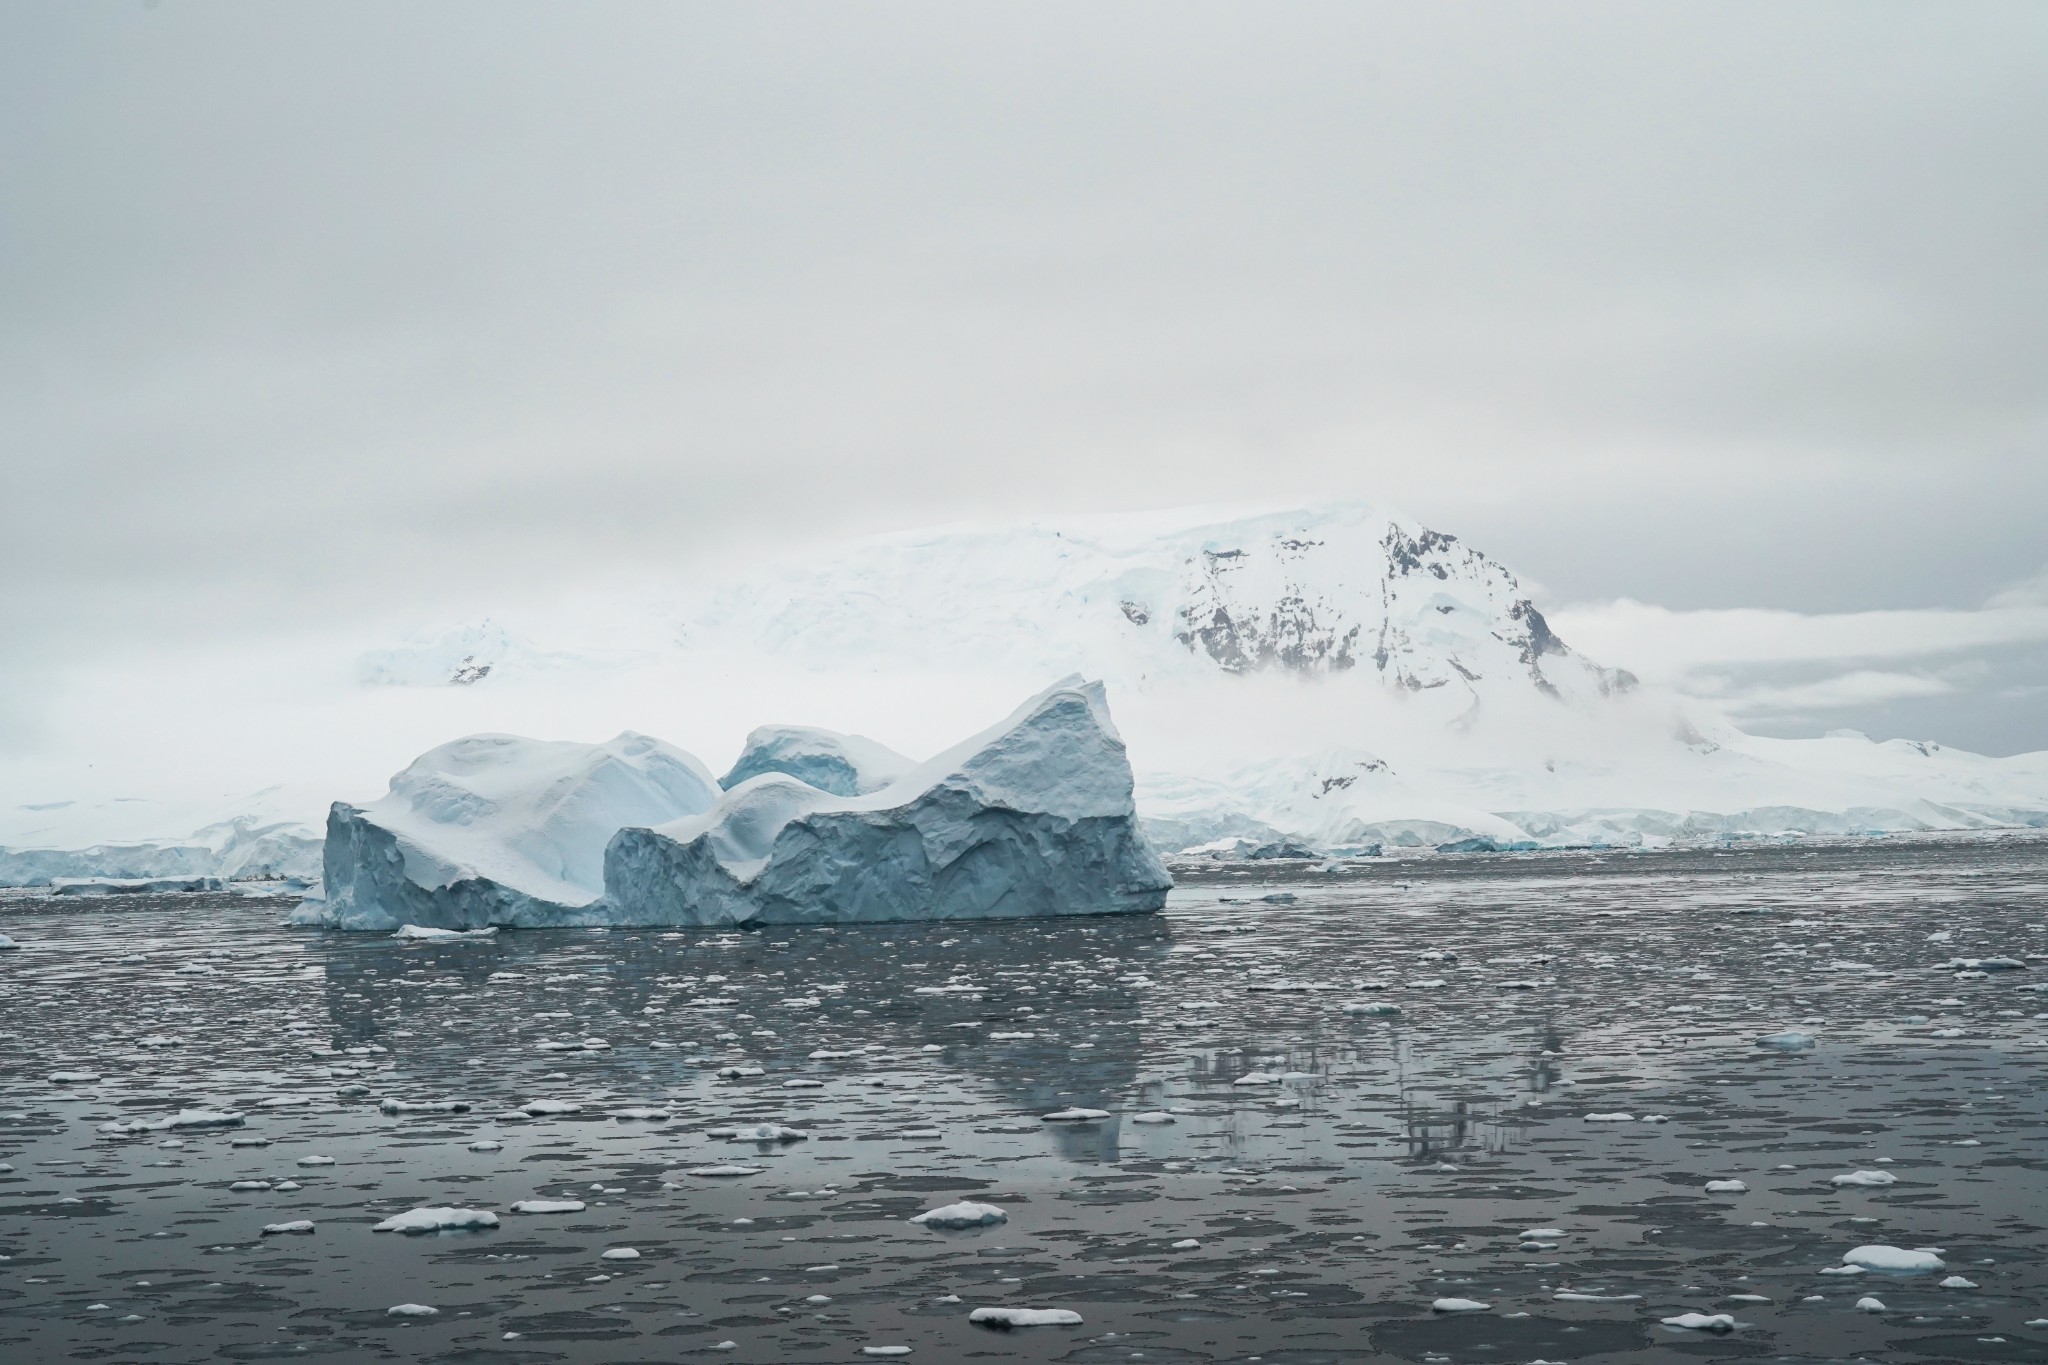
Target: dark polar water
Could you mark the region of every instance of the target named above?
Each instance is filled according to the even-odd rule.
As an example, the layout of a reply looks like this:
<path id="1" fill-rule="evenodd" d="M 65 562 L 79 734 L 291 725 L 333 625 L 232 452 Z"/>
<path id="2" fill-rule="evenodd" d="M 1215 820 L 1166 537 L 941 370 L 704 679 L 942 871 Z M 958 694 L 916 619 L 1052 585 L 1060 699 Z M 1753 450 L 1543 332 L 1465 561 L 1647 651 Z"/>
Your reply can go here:
<path id="1" fill-rule="evenodd" d="M 861 1361 L 869 1348 L 910 1347 L 910 1360 L 1217 1361 L 1939 1360 L 2048 1361 L 2048 1187 L 2048 997 L 2048 844 L 1978 841 L 1796 849 L 1416 860 L 1343 873 L 1214 873 L 1183 885 L 1164 914 L 1127 920 L 714 933 L 563 931 L 427 946 L 277 927 L 283 903 L 220 897 L 0 902 L 0 929 L 23 944 L 0 961 L 0 1266 L 0 1361 L 111 1360 Z M 1940 1248 L 1946 1270 L 1913 1276 L 1824 1274 L 1858 1244 Z M 410 1237 L 370 1230 L 379 1219 L 425 1205 L 495 1210 L 497 1229 Z M 968 1232 L 927 1231 L 908 1217 L 963 1198 L 1001 1206 L 1008 1222 Z M 985 1304 L 1072 1309 L 1080 1324 L 995 1331 L 968 1321 Z M 101 1131 L 195 1107 L 242 1113 L 234 1129 Z M 707 1130 L 770 1120 L 809 1133 L 788 1145 L 724 1141 Z M 2031 954 L 2032 968 L 1958 978 L 1949 958 Z M 1813 1051 L 1774 1053 L 1753 1039 L 1789 1027 L 1815 1035 Z M 1688 1310 L 1735 1318 L 1721 1335 L 1663 1325 Z M 1838 1189 L 1829 1178 L 1862 1169 L 1894 1174 L 1891 1186 Z M 385 1101 L 461 1101 L 465 1112 L 384 1112 Z M 582 1202 L 575 1213 L 512 1213 L 534 1197 Z M 536 1120 L 511 1111 L 539 1099 L 579 1108 Z M 1111 1111 L 1100 1121 L 1044 1122 L 1073 1106 Z M 1478 1300 L 1486 1311 L 1434 1313 L 1438 1298 Z M 1747 1194 L 1707 1194 L 1708 1179 L 1742 1179 Z"/>

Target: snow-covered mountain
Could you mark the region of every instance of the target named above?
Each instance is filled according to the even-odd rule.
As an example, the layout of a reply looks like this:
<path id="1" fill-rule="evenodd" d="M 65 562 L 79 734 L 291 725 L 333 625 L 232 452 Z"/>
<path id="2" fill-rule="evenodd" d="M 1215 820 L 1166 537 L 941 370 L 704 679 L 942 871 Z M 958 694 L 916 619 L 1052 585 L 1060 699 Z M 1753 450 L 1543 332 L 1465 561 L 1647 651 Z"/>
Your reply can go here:
<path id="1" fill-rule="evenodd" d="M 118 838 L 142 848 L 198 845 L 184 831 L 239 815 L 314 840 L 328 799 L 367 800 L 416 755 L 461 734 L 490 731 L 590 741 L 626 729 L 661 735 L 721 768 L 761 724 L 827 726 L 925 756 L 1014 698 L 1073 671 L 1104 678 L 1129 747 L 1147 827 L 1171 848 L 1240 834 L 1340 844 L 1431 844 L 1468 836 L 1549 843 L 2048 824 L 2048 754 L 2003 759 L 1849 734 L 1797 741 L 1750 737 L 1718 715 L 1638 683 L 1620 659 L 1587 659 L 1560 638 L 1510 570 L 1454 537 L 1368 506 L 1345 504 L 1255 512 L 1200 510 L 994 527 L 955 527 L 832 546 L 784 563 L 736 562 L 729 571 L 424 631 L 407 639 L 336 641 L 261 673 L 275 690 L 253 699 L 195 675 L 175 713 L 121 736 L 82 725 L 66 753 L 0 771 L 25 804 L 0 815 L 0 846 L 73 849 Z M 24 879 L 56 855 L 0 852 L 0 882 Z M 125 714 L 117 696 L 92 715 Z"/>

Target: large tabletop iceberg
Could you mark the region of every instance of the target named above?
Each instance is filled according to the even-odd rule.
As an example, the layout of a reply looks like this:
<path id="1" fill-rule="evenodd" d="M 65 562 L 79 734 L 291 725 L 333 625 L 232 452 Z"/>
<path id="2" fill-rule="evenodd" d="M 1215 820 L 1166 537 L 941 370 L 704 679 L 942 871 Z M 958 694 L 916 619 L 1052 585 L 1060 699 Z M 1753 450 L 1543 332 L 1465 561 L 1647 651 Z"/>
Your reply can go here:
<path id="1" fill-rule="evenodd" d="M 324 856 L 326 899 L 319 921 L 346 929 L 393 929 L 405 924 L 455 929 L 605 922 L 600 900 L 605 845 L 621 827 L 666 822 L 711 808 L 720 791 L 708 769 L 692 755 L 651 737 L 628 732 L 602 744 L 544 741 L 497 734 L 474 735 L 431 749 L 392 779 L 389 794 L 362 809 L 337 801 L 330 810 Z"/>
<path id="2" fill-rule="evenodd" d="M 604 877 L 611 922 L 627 924 L 728 924 L 1008 918 L 1156 910 L 1163 904 L 1171 879 L 1136 827 L 1131 769 L 1099 683 L 1069 678 L 1033 698 L 1001 724 L 919 765 L 880 791 L 857 797 L 836 796 L 784 773 L 765 773 L 737 784 L 704 813 L 618 832 L 606 852 Z"/>

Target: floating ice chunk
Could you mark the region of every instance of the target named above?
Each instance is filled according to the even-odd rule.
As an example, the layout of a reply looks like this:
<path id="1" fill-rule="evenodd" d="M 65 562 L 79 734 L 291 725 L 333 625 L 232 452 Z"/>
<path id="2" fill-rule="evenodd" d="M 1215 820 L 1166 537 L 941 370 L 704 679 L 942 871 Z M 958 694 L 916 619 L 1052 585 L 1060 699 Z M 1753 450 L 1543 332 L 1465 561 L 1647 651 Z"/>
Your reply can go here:
<path id="1" fill-rule="evenodd" d="M 924 763 L 871 796 L 836 797 L 785 774 L 765 773 L 736 785 L 705 814 L 619 830 L 605 854 L 605 899 L 616 922 L 710 924 L 1012 918 L 1157 910 L 1172 882 L 1137 826 L 1130 765 L 1099 684 L 1070 677 L 1030 700 L 1004 723 Z"/>
<path id="2" fill-rule="evenodd" d="M 1584 1116 L 1584 1120 L 1588 1122 L 1635 1122 L 1634 1116 L 1624 1112 L 1602 1112 L 1600 1113 L 1589 1113 Z"/>
<path id="3" fill-rule="evenodd" d="M 1170 1243 L 1170 1249 L 1177 1250 L 1189 1250 L 1201 1248 L 1202 1243 L 1196 1238 L 1186 1238 Z"/>
<path id="4" fill-rule="evenodd" d="M 570 1199 L 533 1199 L 516 1201 L 509 1206 L 511 1212 L 523 1214 L 541 1214 L 574 1213 L 584 1211 L 587 1205 L 582 1201 Z"/>
<path id="5" fill-rule="evenodd" d="M 672 1116 L 669 1110 L 650 1107 L 630 1107 L 614 1111 L 611 1116 L 616 1120 L 643 1121 L 666 1121 Z"/>
<path id="6" fill-rule="evenodd" d="M 1445 1297 L 1434 1300 L 1431 1305 L 1432 1311 L 1440 1313 L 1457 1313 L 1489 1311 L 1491 1307 L 1490 1303 L 1457 1297 Z"/>
<path id="7" fill-rule="evenodd" d="M 732 1141 L 758 1143 L 791 1143 L 808 1139 L 808 1133 L 770 1121 L 741 1127 L 710 1129 L 707 1135 Z"/>
<path id="8" fill-rule="evenodd" d="M 685 1174 L 707 1178 L 727 1178 L 746 1177 L 761 1174 L 764 1168 L 758 1168 L 733 1164 L 717 1164 L 687 1168 Z"/>
<path id="9" fill-rule="evenodd" d="M 235 1111 L 185 1110 L 175 1114 L 153 1119 L 139 1119 L 126 1122 L 114 1121 L 99 1125 L 97 1131 L 108 1134 L 133 1133 L 242 1126 L 245 1117 Z"/>
<path id="10" fill-rule="evenodd" d="M 1080 1314 L 1071 1310 L 992 1307 L 974 1309 L 969 1315 L 969 1321 L 977 1325 L 1004 1330 L 1021 1327 L 1080 1325 L 1083 1320 Z"/>
<path id="11" fill-rule="evenodd" d="M 1960 1275 L 1950 1275 L 1939 1282 L 1939 1287 L 1950 1289 L 1975 1289 L 1979 1287 L 1976 1283 Z"/>
<path id="12" fill-rule="evenodd" d="M 1812 1035 L 1794 1030 L 1787 1030 L 1776 1033 L 1760 1036 L 1755 1041 L 1756 1046 L 1781 1051 L 1811 1050 L 1816 1045 Z"/>
<path id="13" fill-rule="evenodd" d="M 404 924 L 391 936 L 396 939 L 411 941 L 438 941 L 487 939 L 496 936 L 499 928 L 492 926 L 467 931 L 409 924 Z"/>
<path id="14" fill-rule="evenodd" d="M 503 1144 L 495 1140 L 485 1139 L 478 1139 L 468 1144 L 468 1150 L 476 1152 L 493 1152 L 502 1150 Z"/>
<path id="15" fill-rule="evenodd" d="M 316 1225 L 310 1220 L 297 1220 L 264 1225 L 261 1231 L 264 1236 L 286 1234 L 312 1234 Z"/>
<path id="16" fill-rule="evenodd" d="M 955 1229 L 996 1225 L 1007 1221 L 1007 1213 L 997 1206 L 969 1201 L 964 1201 L 929 1210 L 907 1220 L 930 1227 Z"/>
<path id="17" fill-rule="evenodd" d="M 50 1074 L 46 1079 L 53 1084 L 83 1084 L 97 1082 L 102 1079 L 100 1073 L 88 1071 L 58 1071 Z"/>
<path id="18" fill-rule="evenodd" d="M 1662 1324 L 1680 1329 L 1721 1333 L 1733 1331 L 1736 1326 L 1735 1318 L 1727 1314 L 1703 1314 L 1695 1312 L 1688 1312 L 1675 1316 L 1661 1319 Z"/>
<path id="19" fill-rule="evenodd" d="M 320 1155 L 313 1155 L 298 1159 L 296 1164 L 302 1167 L 324 1167 L 336 1164 L 335 1159 L 330 1156 Z"/>
<path id="20" fill-rule="evenodd" d="M 1131 1123 L 1148 1125 L 1171 1124 L 1176 1122 L 1175 1117 L 1170 1113 L 1163 1111 L 1149 1111 L 1131 1116 Z"/>
<path id="21" fill-rule="evenodd" d="M 1842 1257 L 1844 1264 L 1870 1270 L 1894 1273 L 1920 1273 L 1943 1269 L 1945 1264 L 1936 1253 L 1928 1250 L 1910 1250 L 1882 1245 L 1871 1245 L 1854 1248 Z"/>
<path id="22" fill-rule="evenodd" d="M 876 1346 L 865 1346 L 861 1348 L 863 1355 L 889 1357 L 906 1355 L 911 1353 L 911 1347 L 904 1345 L 878 1345 Z"/>
<path id="23" fill-rule="evenodd" d="M 634 1247 L 614 1247 L 601 1253 L 600 1259 L 610 1261 L 624 1261 L 641 1259 L 641 1253 Z"/>
<path id="24" fill-rule="evenodd" d="M 1704 1190 L 1708 1193 L 1722 1193 L 1731 1194 L 1748 1192 L 1749 1187 L 1741 1179 L 1724 1179 L 1707 1181 Z"/>
<path id="25" fill-rule="evenodd" d="M 730 1066 L 719 1069 L 715 1074 L 719 1077 L 725 1079 L 738 1079 L 764 1075 L 764 1069 L 756 1066 Z"/>
<path id="26" fill-rule="evenodd" d="M 1111 1117 L 1110 1111 L 1079 1107 L 1056 1111 L 1042 1116 L 1042 1122 L 1091 1122 Z"/>
<path id="27" fill-rule="evenodd" d="M 1837 1175 L 1831 1178 L 1830 1184 L 1839 1187 L 1884 1187 L 1897 1183 L 1897 1177 L 1889 1172 L 1866 1170 L 1858 1170 L 1851 1173 Z"/>
<path id="28" fill-rule="evenodd" d="M 576 1113 L 581 1111 L 581 1105 L 572 1101 L 540 1099 L 527 1102 L 519 1108 L 530 1117 L 538 1117 Z"/>
<path id="29" fill-rule="evenodd" d="M 455 1230 L 477 1230 L 496 1227 L 500 1224 L 497 1215 L 487 1210 L 451 1207 L 423 1207 L 392 1216 L 373 1226 L 372 1232 L 394 1232 L 413 1235 Z"/>
<path id="30" fill-rule="evenodd" d="M 0 934 L 0 951 L 8 951 L 19 950 L 21 944 L 5 934 Z"/>
<path id="31" fill-rule="evenodd" d="M 1574 1302 L 1612 1302 L 1639 1301 L 1643 1296 L 1639 1294 L 1598 1294 L 1579 1291 L 1562 1290 L 1553 1294 L 1554 1300 Z"/>
<path id="32" fill-rule="evenodd" d="M 380 1099 L 379 1108 L 384 1114 L 394 1116 L 412 1113 L 447 1113 L 468 1112 L 471 1107 L 470 1102 L 454 1100 L 406 1101 L 390 1097 Z"/>
<path id="33" fill-rule="evenodd" d="M 1525 1240 L 1549 1240 L 1560 1239 L 1567 1235 L 1563 1230 L 1557 1228 L 1546 1227 L 1526 1230 L 1520 1236 Z"/>
<path id="34" fill-rule="evenodd" d="M 438 1315 L 439 1309 L 427 1305 L 412 1303 L 406 1303 L 393 1306 L 387 1310 L 387 1315 L 399 1317 L 428 1317 Z"/>
<path id="35" fill-rule="evenodd" d="M 1865 1296 L 1858 1299 L 1854 1306 L 1856 1310 L 1866 1312 L 1883 1312 L 1888 1311 L 1887 1306 L 1880 1300 L 1873 1296 Z"/>
<path id="36" fill-rule="evenodd" d="M 1244 1086 L 1278 1085 L 1282 1083 L 1282 1076 L 1278 1073 L 1251 1071 L 1233 1080 L 1233 1085 Z"/>
<path id="37" fill-rule="evenodd" d="M 1343 1008 L 1343 1012 L 1350 1015 L 1377 1016 L 1389 1016 L 1401 1014 L 1400 1006 L 1382 1002 L 1346 1004 Z"/>
<path id="38" fill-rule="evenodd" d="M 249 1192 L 266 1191 L 272 1189 L 272 1183 L 267 1180 L 245 1180 L 233 1182 L 229 1187 L 230 1192 Z"/>

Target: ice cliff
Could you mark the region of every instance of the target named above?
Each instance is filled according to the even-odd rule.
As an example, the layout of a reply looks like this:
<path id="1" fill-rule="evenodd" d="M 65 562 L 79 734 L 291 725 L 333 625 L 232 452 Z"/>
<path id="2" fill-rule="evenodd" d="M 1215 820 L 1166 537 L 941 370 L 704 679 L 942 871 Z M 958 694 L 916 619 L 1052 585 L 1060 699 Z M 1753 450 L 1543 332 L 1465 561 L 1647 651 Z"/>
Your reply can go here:
<path id="1" fill-rule="evenodd" d="M 605 853 L 605 880 L 610 922 L 632 924 L 723 924 L 1010 918 L 1155 910 L 1162 905 L 1171 880 L 1136 826 L 1131 769 L 1099 684 L 1071 677 L 1029 701 L 1006 721 L 914 768 L 889 786 L 865 796 L 836 796 L 782 773 L 766 773 L 736 784 L 709 811 L 654 827 L 625 827 Z"/>
<path id="2" fill-rule="evenodd" d="M 523 926 L 603 922 L 589 907 L 601 897 L 604 848 L 615 832 L 627 825 L 659 824 L 711 808 L 720 791 L 708 770 L 696 758 L 659 740 L 630 732 L 596 745 L 485 734 L 460 739 L 426 752 L 392 780 L 388 795 L 364 808 L 336 802 L 329 813 L 325 851 L 325 906 L 313 903 L 306 918 L 344 929 L 390 929 L 405 924 L 464 929 L 496 924 Z"/>
<path id="3" fill-rule="evenodd" d="M 749 733 L 741 756 L 719 783 L 727 791 L 750 779 L 768 773 L 781 773 L 835 796 L 848 797 L 867 795 L 891 784 L 916 766 L 912 760 L 870 739 L 811 727 L 777 725 L 760 727 Z"/>

